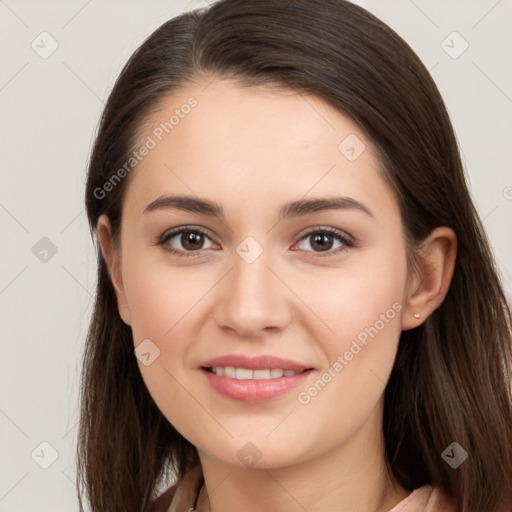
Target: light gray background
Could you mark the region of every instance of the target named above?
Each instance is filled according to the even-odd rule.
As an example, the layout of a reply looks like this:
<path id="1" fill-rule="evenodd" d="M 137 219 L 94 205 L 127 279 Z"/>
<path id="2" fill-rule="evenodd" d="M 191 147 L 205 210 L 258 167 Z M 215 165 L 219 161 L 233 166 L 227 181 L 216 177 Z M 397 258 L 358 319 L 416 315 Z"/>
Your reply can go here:
<path id="1" fill-rule="evenodd" d="M 1 73 L 0 78 L 0 139 L 1 143 L 0 222 L 3 237 L 0 246 L 1 395 L 0 400 L 0 512 L 77 511 L 74 464 L 80 358 L 90 316 L 95 285 L 95 256 L 83 205 L 86 162 L 103 104 L 123 64 L 139 44 L 165 20 L 206 2 L 180 0 L 163 2 L 78 0 L 56 1 L 0 0 Z M 512 66 L 512 1 L 480 0 L 466 1 L 370 0 L 358 2 L 393 27 L 417 52 L 433 76 L 445 100 L 458 137 L 475 202 L 489 235 L 510 297 L 512 288 L 512 247 L 510 226 L 512 215 Z M 45 236 L 57 247 L 57 253 L 42 263 L 31 249 Z M 45 30 L 58 42 L 58 49 L 45 60 L 31 48 L 32 41 L 48 50 L 51 41 L 37 37 Z M 470 47 L 457 58 L 452 58 L 465 44 L 453 32 L 458 32 Z M 47 469 L 40 467 L 52 462 L 52 448 L 59 455 Z"/>

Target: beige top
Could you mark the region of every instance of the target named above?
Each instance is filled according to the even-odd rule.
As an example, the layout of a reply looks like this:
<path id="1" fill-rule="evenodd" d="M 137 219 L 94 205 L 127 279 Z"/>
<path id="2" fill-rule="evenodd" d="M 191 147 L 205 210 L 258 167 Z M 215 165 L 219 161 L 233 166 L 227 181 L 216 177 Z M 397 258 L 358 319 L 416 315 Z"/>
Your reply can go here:
<path id="1" fill-rule="evenodd" d="M 199 465 L 188 472 L 181 481 L 171 487 L 160 496 L 153 505 L 150 512 L 194 512 L 196 503 L 199 492 L 204 481 L 201 466 Z M 445 494 L 441 488 L 429 485 L 425 485 L 414 490 L 405 498 L 399 503 L 392 508 L 389 512 L 456 512 L 456 508 L 452 500 Z"/>

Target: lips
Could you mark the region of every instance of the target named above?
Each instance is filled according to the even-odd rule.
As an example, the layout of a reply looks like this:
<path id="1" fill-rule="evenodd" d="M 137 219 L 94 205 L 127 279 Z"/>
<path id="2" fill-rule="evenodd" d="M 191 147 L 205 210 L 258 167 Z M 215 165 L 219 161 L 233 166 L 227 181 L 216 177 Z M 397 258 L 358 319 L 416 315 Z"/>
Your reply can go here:
<path id="1" fill-rule="evenodd" d="M 273 399 L 300 385 L 313 372 L 312 368 L 293 361 L 268 355 L 250 357 L 233 354 L 211 359 L 202 363 L 199 369 L 213 389 L 222 395 L 231 399 L 251 403 L 257 403 Z"/>

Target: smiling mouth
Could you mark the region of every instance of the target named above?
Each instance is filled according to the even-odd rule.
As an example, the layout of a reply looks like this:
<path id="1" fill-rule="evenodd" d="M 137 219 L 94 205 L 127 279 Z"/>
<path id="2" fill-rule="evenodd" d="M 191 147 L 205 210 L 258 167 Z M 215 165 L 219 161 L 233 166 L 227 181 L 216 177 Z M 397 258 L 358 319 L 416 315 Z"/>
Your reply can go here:
<path id="1" fill-rule="evenodd" d="M 301 373 L 309 371 L 309 369 L 298 371 L 277 368 L 259 369 L 252 369 L 226 366 L 226 367 L 219 366 L 213 367 L 204 367 L 203 369 L 217 376 L 240 380 L 265 380 L 278 379 L 284 377 L 292 377 Z"/>
<path id="2" fill-rule="evenodd" d="M 200 370 L 206 381 L 213 389 L 225 397 L 234 400 L 254 404 L 274 399 L 292 390 L 306 381 L 314 370 L 313 368 L 298 367 L 294 369 L 272 368 L 248 368 L 229 366 L 201 366 Z"/>

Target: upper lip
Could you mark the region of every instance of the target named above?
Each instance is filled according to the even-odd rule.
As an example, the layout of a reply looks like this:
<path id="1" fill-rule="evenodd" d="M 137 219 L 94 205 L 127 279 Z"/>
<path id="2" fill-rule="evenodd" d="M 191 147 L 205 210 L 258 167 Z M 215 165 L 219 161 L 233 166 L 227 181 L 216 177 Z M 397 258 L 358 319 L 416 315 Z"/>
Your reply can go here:
<path id="1" fill-rule="evenodd" d="M 296 372 L 300 372 L 307 369 L 311 369 L 312 368 L 296 362 L 270 355 L 263 355 L 252 357 L 236 354 L 228 354 L 208 360 L 202 363 L 201 367 L 205 368 L 218 367 L 230 367 L 250 369 L 256 370 L 261 369 L 275 369 L 292 370 Z"/>

